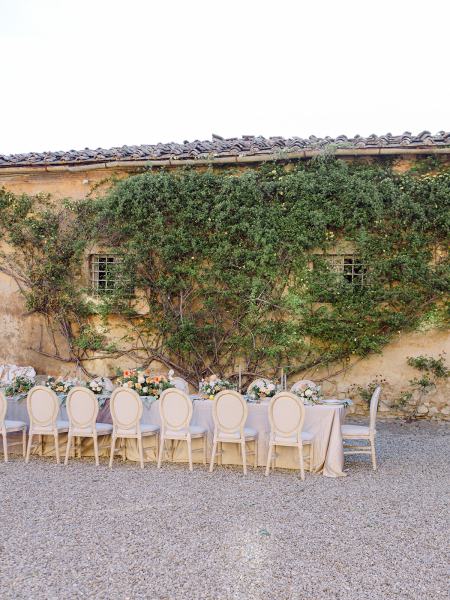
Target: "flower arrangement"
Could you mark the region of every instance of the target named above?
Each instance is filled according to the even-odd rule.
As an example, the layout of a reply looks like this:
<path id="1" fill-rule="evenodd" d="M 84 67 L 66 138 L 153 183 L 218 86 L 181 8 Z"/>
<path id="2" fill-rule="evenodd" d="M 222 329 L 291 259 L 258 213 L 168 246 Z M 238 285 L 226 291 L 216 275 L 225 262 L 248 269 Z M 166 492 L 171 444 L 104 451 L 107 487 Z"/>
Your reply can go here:
<path id="1" fill-rule="evenodd" d="M 215 395 L 221 391 L 226 389 L 230 389 L 234 390 L 238 387 L 228 380 L 219 378 L 215 375 L 211 375 L 210 377 L 201 380 L 199 384 L 199 391 L 201 395 L 205 398 L 210 400 L 214 400 Z"/>
<path id="2" fill-rule="evenodd" d="M 105 390 L 105 382 L 103 378 L 98 378 L 91 381 L 87 384 L 86 385 L 94 394 L 98 395 L 102 394 Z"/>
<path id="3" fill-rule="evenodd" d="M 75 379 L 64 380 L 60 378 L 56 378 L 52 376 L 48 376 L 45 385 L 51 389 L 58 394 L 66 394 L 74 387 L 80 385 L 84 385 L 84 384 Z"/>
<path id="4" fill-rule="evenodd" d="M 253 398 L 257 402 L 264 399 L 273 397 L 277 391 L 277 385 L 271 381 L 270 383 L 264 384 L 264 383 L 260 386 L 254 385 L 251 389 L 248 395 Z"/>
<path id="5" fill-rule="evenodd" d="M 167 377 L 163 375 L 152 376 L 148 369 L 144 370 L 131 369 L 122 371 L 116 381 L 117 386 L 126 387 L 135 390 L 140 396 L 152 396 L 158 398 L 163 390 L 174 387 L 172 380 L 174 374 L 174 370 L 170 370 Z"/>
<path id="6" fill-rule="evenodd" d="M 305 383 L 293 392 L 302 399 L 304 403 L 313 404 L 320 402 L 321 398 L 321 387 L 316 385 L 313 383 Z"/>
<path id="7" fill-rule="evenodd" d="M 36 384 L 34 378 L 30 378 L 25 376 L 19 376 L 21 375 L 15 377 L 10 384 L 6 388 L 4 393 L 8 396 L 12 396 L 16 395 L 25 394 Z"/>

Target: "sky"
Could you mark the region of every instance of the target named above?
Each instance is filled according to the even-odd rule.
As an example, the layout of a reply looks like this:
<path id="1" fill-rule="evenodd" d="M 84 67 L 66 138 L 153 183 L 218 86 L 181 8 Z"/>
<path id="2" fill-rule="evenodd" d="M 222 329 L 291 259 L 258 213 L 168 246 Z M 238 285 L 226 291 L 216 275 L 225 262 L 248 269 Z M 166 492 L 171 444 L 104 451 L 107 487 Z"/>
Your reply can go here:
<path id="1" fill-rule="evenodd" d="M 450 76 L 449 0 L 268 0 L 0 0 L 0 154 L 104 147 L 202 139 L 211 139 L 212 133 L 227 137 L 250 135 L 298 137 L 354 135 L 450 130 Z"/>

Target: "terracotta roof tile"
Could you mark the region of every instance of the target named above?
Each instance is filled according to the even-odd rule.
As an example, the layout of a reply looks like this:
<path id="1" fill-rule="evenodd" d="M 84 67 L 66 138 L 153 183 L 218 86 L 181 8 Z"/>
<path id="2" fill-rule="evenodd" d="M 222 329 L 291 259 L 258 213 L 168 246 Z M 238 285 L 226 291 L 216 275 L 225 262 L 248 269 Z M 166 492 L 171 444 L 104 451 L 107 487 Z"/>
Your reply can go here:
<path id="1" fill-rule="evenodd" d="M 125 146 L 106 149 L 91 149 L 49 152 L 6 155 L 0 155 L 0 167 L 57 165 L 62 164 L 83 164 L 110 161 L 159 160 L 177 159 L 181 161 L 191 159 L 253 156 L 282 152 L 287 155 L 305 150 L 322 150 L 329 146 L 333 146 L 352 149 L 383 148 L 401 149 L 406 148 L 424 148 L 424 152 L 431 147 L 450 147 L 450 132 L 442 131 L 432 135 L 428 130 L 415 135 L 409 132 L 398 135 L 387 134 L 379 136 L 373 134 L 367 137 L 356 135 L 352 138 L 342 135 L 333 138 L 328 136 L 323 138 L 312 136 L 306 139 L 297 137 L 285 138 L 278 136 L 268 137 L 245 135 L 240 138 L 224 138 L 214 133 L 211 140 L 185 141 L 181 144 L 177 143 L 159 143 L 155 145 Z"/>

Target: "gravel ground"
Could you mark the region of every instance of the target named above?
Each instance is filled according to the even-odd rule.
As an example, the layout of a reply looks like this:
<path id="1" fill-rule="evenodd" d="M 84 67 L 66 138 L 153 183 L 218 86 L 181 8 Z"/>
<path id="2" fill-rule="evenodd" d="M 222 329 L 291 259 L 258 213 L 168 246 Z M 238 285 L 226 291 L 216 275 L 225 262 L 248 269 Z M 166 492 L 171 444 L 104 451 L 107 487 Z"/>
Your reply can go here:
<path id="1" fill-rule="evenodd" d="M 134 464 L 117 462 L 111 471 L 104 461 L 98 469 L 90 459 L 72 460 L 67 468 L 48 459 L 33 457 L 28 466 L 18 457 L 0 465 L 0 600 L 88 598 L 103 599 L 267 599 L 350 600 L 431 599 L 448 598 L 448 540 L 449 424 L 380 422 L 378 443 L 379 471 L 372 472 L 367 457 L 348 457 L 348 477 L 333 479 L 308 474 L 302 483 L 294 471 L 278 471 L 265 478 L 262 469 L 251 471 L 245 479 L 237 468 L 220 467 L 211 475 L 199 465 L 192 474 L 182 465 L 167 465 L 160 471 L 148 464 L 143 472 Z"/>

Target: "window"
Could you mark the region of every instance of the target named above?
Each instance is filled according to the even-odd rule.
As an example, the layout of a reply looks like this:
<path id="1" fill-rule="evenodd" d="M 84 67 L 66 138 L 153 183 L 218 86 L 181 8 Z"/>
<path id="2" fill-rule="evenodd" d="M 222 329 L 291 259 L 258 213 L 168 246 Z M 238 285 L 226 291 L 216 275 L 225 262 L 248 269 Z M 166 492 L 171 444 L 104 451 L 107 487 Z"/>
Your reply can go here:
<path id="1" fill-rule="evenodd" d="M 361 286 L 365 284 L 366 269 L 361 259 L 355 255 L 349 254 L 343 254 L 341 255 L 331 255 L 325 256 L 331 270 L 336 273 L 341 274 L 348 283 Z"/>
<path id="2" fill-rule="evenodd" d="M 90 272 L 91 288 L 94 293 L 98 294 L 109 293 L 113 292 L 116 286 L 117 276 L 114 267 L 118 262 L 119 258 L 113 255 L 101 254 L 90 255 Z"/>

